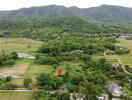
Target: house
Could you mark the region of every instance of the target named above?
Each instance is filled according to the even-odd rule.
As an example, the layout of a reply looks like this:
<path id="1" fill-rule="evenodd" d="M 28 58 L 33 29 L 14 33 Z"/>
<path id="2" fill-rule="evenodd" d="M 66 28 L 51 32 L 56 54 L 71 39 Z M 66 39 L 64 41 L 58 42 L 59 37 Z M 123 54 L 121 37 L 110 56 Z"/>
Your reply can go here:
<path id="1" fill-rule="evenodd" d="M 111 91 L 113 96 L 119 97 L 123 94 L 121 89 L 123 89 L 116 83 L 108 83 L 110 84 L 106 85 L 106 88 L 110 91 Z"/>
<path id="2" fill-rule="evenodd" d="M 109 98 L 108 94 L 100 94 L 102 95 L 96 98 L 99 100 L 109 100 Z"/>
<path id="3" fill-rule="evenodd" d="M 124 38 L 125 36 L 125 39 L 129 39 L 127 40 L 132 39 L 132 34 L 125 34 Z"/>

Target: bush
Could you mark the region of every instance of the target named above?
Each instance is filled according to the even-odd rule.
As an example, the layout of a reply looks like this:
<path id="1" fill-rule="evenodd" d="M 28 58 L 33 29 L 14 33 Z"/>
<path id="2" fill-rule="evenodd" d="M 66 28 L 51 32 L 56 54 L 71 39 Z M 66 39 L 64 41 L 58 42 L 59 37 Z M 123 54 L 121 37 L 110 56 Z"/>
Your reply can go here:
<path id="1" fill-rule="evenodd" d="M 12 53 L 7 54 L 4 52 L 0 54 L 0 66 L 6 65 L 10 65 L 14 64 L 16 59 L 17 59 L 17 54 L 14 52 L 10 52 Z"/>
<path id="2" fill-rule="evenodd" d="M 58 60 L 56 58 L 52 57 L 46 57 L 42 56 L 38 58 L 36 62 L 39 64 L 58 64 Z"/>
<path id="3" fill-rule="evenodd" d="M 15 85 L 11 83 L 6 83 L 2 85 L 1 88 L 1 89 L 8 90 L 12 90 L 16 89 L 16 85 Z"/>
<path id="4" fill-rule="evenodd" d="M 24 86 L 27 88 L 31 85 L 32 81 L 32 79 L 30 78 L 25 78 L 24 81 Z"/>
<path id="5" fill-rule="evenodd" d="M 70 100 L 70 93 L 66 92 L 67 93 L 61 93 L 57 96 L 58 98 L 58 100 Z"/>
<path id="6" fill-rule="evenodd" d="M 78 92 L 79 88 L 78 86 L 71 85 L 67 85 L 69 86 L 66 86 L 69 91 L 73 93 L 74 92 Z"/>
<path id="7" fill-rule="evenodd" d="M 56 94 L 52 94 L 49 92 L 41 91 L 39 91 L 33 95 L 35 99 L 36 100 L 57 100 L 56 97 L 57 99 L 57 95 Z"/>
<path id="8" fill-rule="evenodd" d="M 124 47 L 116 47 L 115 51 L 117 55 L 118 54 L 119 55 L 123 54 L 127 54 L 131 51 L 130 50 Z"/>
<path id="9" fill-rule="evenodd" d="M 92 58 L 88 55 L 82 54 L 81 56 L 81 60 L 84 61 L 90 61 L 91 59 Z"/>
<path id="10" fill-rule="evenodd" d="M 12 76 L 7 76 L 6 78 L 6 82 L 10 82 L 12 78 L 10 77 Z"/>
<path id="11" fill-rule="evenodd" d="M 16 59 L 18 59 L 18 56 L 16 52 L 11 52 L 10 54 L 11 58 Z"/>

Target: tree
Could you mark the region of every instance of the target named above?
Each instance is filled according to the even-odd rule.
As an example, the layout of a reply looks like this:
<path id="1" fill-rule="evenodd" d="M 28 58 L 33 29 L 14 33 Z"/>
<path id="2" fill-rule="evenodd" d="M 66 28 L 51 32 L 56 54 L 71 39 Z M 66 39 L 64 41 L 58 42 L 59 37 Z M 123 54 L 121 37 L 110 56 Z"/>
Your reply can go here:
<path id="1" fill-rule="evenodd" d="M 12 76 L 7 76 L 6 78 L 6 82 L 10 82 L 12 78 L 10 77 Z"/>
<path id="2" fill-rule="evenodd" d="M 32 82 L 32 79 L 28 77 L 24 79 L 24 85 L 27 89 L 31 84 Z"/>
<path id="3" fill-rule="evenodd" d="M 60 93 L 58 96 L 58 100 L 70 100 L 70 93 L 66 92 L 67 93 Z"/>
<path id="4" fill-rule="evenodd" d="M 36 62 L 39 64 L 58 64 L 58 60 L 54 57 L 50 57 L 40 56 L 40 57 L 36 59 Z"/>
<path id="5" fill-rule="evenodd" d="M 63 81 L 64 80 L 60 77 L 52 75 L 46 74 L 42 74 L 38 76 L 37 79 L 37 85 L 41 86 L 45 86 L 48 85 L 48 86 L 53 88 L 51 89 L 56 89 L 60 86 L 62 85 Z"/>
<path id="6" fill-rule="evenodd" d="M 16 52 L 11 52 L 10 54 L 13 59 L 18 59 L 18 56 Z"/>

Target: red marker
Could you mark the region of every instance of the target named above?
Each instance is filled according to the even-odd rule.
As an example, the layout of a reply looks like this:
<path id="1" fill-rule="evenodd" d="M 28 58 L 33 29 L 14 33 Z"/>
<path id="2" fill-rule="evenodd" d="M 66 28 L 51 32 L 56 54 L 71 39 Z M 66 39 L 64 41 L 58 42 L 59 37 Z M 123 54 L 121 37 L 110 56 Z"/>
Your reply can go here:
<path id="1" fill-rule="evenodd" d="M 63 74 L 61 69 L 59 69 L 58 71 L 57 69 L 57 74 L 60 76 Z"/>

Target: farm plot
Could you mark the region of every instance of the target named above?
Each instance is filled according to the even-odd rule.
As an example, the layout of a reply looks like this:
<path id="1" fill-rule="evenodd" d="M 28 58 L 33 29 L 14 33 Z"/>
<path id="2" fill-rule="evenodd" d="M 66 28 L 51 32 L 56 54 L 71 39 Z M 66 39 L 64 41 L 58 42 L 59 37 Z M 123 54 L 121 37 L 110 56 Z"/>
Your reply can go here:
<path id="1" fill-rule="evenodd" d="M 32 92 L 0 92 L 0 100 L 31 100 L 32 98 Z"/>
<path id="2" fill-rule="evenodd" d="M 9 52 L 13 51 L 25 53 L 31 53 L 37 50 L 38 48 L 42 43 L 43 42 L 38 41 L 30 40 L 32 39 L 18 38 L 0 38 L 0 52 L 4 51 Z"/>

